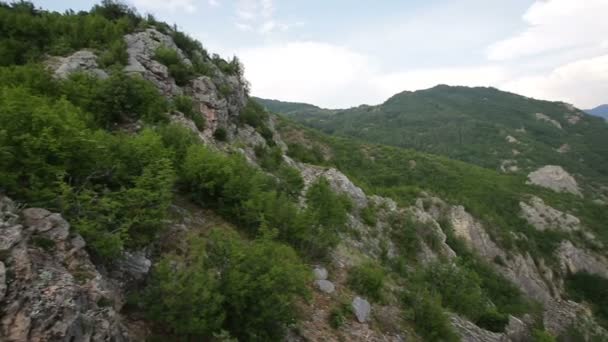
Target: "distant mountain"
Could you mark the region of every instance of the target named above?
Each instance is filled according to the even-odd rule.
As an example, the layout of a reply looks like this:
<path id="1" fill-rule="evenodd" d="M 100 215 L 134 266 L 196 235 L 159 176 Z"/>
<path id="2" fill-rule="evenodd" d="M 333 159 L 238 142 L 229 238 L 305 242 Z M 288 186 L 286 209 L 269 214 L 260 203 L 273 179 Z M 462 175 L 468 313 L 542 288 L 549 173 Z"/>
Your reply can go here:
<path id="1" fill-rule="evenodd" d="M 608 120 L 608 104 L 604 104 L 602 105 L 601 105 L 592 109 L 585 110 L 588 114 L 604 118 L 604 119 Z"/>
<path id="2" fill-rule="evenodd" d="M 342 110 L 326 110 L 310 105 L 260 100 L 269 110 L 285 114 L 301 123 L 334 135 L 353 137 L 364 141 L 409 148 L 446 156 L 485 167 L 510 172 L 526 172 L 544 165 L 560 165 L 570 171 L 583 175 L 589 179 L 608 179 L 608 127 L 601 120 L 565 103 L 537 100 L 491 88 L 475 88 L 440 85 L 430 89 L 396 94 L 379 106 L 363 106 Z"/>

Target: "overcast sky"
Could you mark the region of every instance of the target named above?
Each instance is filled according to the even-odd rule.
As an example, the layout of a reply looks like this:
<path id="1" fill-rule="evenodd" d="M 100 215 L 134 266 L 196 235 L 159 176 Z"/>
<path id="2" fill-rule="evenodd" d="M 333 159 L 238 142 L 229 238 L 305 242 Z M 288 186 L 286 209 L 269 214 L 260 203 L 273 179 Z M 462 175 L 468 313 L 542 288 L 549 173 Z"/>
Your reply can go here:
<path id="1" fill-rule="evenodd" d="M 253 95 L 281 100 L 306 102 L 330 108 L 348 107 L 363 104 L 379 104 L 398 91 L 430 88 L 437 84 L 477 86 L 492 86 L 531 97 L 569 102 L 585 109 L 608 102 L 608 0 L 368 0 L 128 0 L 142 13 L 150 13 L 180 28 L 201 41 L 207 49 L 227 57 L 236 54 L 245 64 L 247 79 L 251 82 Z M 34 0 L 35 5 L 52 10 L 88 9 L 97 1 L 79 0 Z"/>

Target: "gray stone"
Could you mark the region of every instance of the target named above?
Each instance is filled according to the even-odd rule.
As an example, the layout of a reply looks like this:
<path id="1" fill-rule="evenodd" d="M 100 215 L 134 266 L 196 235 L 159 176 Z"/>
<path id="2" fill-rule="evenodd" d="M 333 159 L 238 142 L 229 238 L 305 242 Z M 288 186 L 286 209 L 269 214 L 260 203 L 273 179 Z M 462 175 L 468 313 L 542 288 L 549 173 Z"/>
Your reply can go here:
<path id="1" fill-rule="evenodd" d="M 364 323 L 368 321 L 370 317 L 371 309 L 371 307 L 370 303 L 366 300 L 362 298 L 357 296 L 358 297 L 355 297 L 352 303 L 352 308 L 357 319 L 360 323 Z"/>
<path id="2" fill-rule="evenodd" d="M 528 175 L 528 184 L 532 184 L 547 188 L 557 192 L 568 192 L 582 197 L 583 196 L 574 177 L 573 177 L 560 166 L 552 165 L 547 165 L 533 172 Z"/>
<path id="3" fill-rule="evenodd" d="M 576 217 L 572 215 L 564 213 L 545 204 L 543 200 L 535 196 L 533 196 L 529 201 L 529 203 L 521 202 L 520 201 L 521 215 L 529 223 L 538 230 L 543 231 L 548 229 L 553 230 L 560 230 L 566 232 L 570 232 L 580 230 L 580 220 Z"/>
<path id="4" fill-rule="evenodd" d="M 149 272 L 152 264 L 143 251 L 138 251 L 136 252 L 124 252 L 123 257 L 118 262 L 118 267 L 120 271 L 121 271 L 133 279 L 140 280 L 144 278 Z"/>
<path id="5" fill-rule="evenodd" d="M 566 240 L 567 241 L 562 241 L 557 251 L 557 253 L 561 268 L 563 273 L 569 273 L 586 272 L 599 275 L 605 278 L 608 278 L 608 260 L 604 257 L 582 249 L 575 246 L 570 241 Z"/>
<path id="6" fill-rule="evenodd" d="M 65 241 L 69 235 L 70 224 L 64 220 L 60 214 L 56 213 L 52 213 L 47 210 L 38 208 L 27 208 L 22 213 L 25 225 L 36 232 L 42 233 L 47 237 L 55 241 Z"/>
<path id="7" fill-rule="evenodd" d="M 6 280 L 6 269 L 4 263 L 0 261 L 0 302 L 3 300 L 6 294 L 7 287 Z"/>
<path id="8" fill-rule="evenodd" d="M 535 116 L 537 120 L 546 122 L 561 130 L 562 128 L 561 124 L 557 121 L 546 115 L 542 113 L 536 113 Z"/>
<path id="9" fill-rule="evenodd" d="M 325 293 L 330 294 L 334 292 L 335 291 L 335 287 L 333 283 L 327 280 L 317 280 L 316 279 L 315 284 L 319 290 Z"/>
<path id="10" fill-rule="evenodd" d="M 328 278 L 328 274 L 327 270 L 324 267 L 318 266 L 314 268 L 313 272 L 316 280 L 325 280 Z"/>
<path id="11" fill-rule="evenodd" d="M 97 56 L 93 52 L 85 50 L 81 50 L 67 57 L 63 58 L 59 61 L 59 65 L 55 71 L 55 76 L 61 78 L 67 78 L 71 74 L 75 72 L 85 72 L 100 78 L 106 78 L 108 77 L 107 73 L 99 68 L 97 62 Z"/>
<path id="12" fill-rule="evenodd" d="M 15 225 L 8 227 L 0 228 L 0 252 L 6 252 L 23 239 L 23 235 L 22 234 L 23 228 L 21 225 Z"/>

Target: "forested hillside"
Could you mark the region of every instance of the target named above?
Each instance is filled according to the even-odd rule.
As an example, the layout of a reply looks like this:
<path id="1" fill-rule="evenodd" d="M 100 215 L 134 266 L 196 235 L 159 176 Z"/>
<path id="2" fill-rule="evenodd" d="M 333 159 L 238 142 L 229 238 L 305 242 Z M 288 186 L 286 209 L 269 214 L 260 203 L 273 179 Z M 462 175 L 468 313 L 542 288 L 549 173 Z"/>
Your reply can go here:
<path id="1" fill-rule="evenodd" d="M 306 106 L 292 106 L 274 101 L 260 100 L 269 110 L 287 115 L 297 121 L 331 134 L 356 138 L 369 142 L 409 148 L 449 157 L 504 172 L 529 172 L 543 165 L 560 165 L 583 181 L 592 184 L 608 184 L 608 125 L 600 119 L 589 115 L 567 104 L 536 100 L 490 88 L 453 87 L 441 85 L 427 90 L 399 93 L 378 106 L 362 106 L 344 110 L 312 111 Z"/>
<path id="2" fill-rule="evenodd" d="M 118 2 L 106 0 L 86 12 L 50 13 L 28 2 L 0 3 L 0 341 L 603 341 L 607 339 L 608 213 L 601 189 L 579 191 L 574 178 L 543 179 L 503 172 L 425 152 L 331 136 L 270 112 L 249 96 L 249 86 L 238 58 L 225 60 L 179 30 Z M 586 132 L 603 132 L 596 122 L 561 104 L 535 103 L 522 110 L 519 97 L 505 103 L 501 92 L 485 108 L 508 108 L 523 115 L 529 110 L 549 113 L 558 106 L 578 120 L 557 134 L 550 133 L 551 121 L 533 119 L 525 129 L 531 140 L 518 135 L 523 154 L 525 146 L 549 149 L 552 139 L 567 137 L 573 152 L 602 137 L 585 137 Z M 603 152 L 600 147 L 584 152 L 580 168 L 573 170 L 590 185 L 604 180 Z M 285 111 L 332 118 L 343 115 L 308 105 L 273 103 Z M 471 133 L 484 115 L 468 116 L 461 112 L 459 122 Z M 431 116 L 448 115 L 425 102 L 421 107 Z M 463 137 L 474 158 L 484 158 L 485 150 L 472 147 Z M 508 132 L 516 124 L 505 118 L 499 125 Z M 385 104 L 386 109 L 403 106 L 396 97 Z M 432 139 L 432 134 L 421 128 L 421 139 Z M 463 99 L 457 96 L 450 108 L 458 108 Z M 539 156 L 530 165 L 547 161 Z"/>

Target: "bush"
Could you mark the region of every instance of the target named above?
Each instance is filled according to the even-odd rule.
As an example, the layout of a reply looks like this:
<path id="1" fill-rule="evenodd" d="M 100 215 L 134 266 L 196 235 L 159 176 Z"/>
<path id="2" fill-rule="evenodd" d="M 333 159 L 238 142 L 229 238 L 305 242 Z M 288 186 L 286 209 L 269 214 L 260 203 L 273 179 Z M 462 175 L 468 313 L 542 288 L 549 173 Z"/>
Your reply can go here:
<path id="1" fill-rule="evenodd" d="M 484 313 L 479 317 L 475 323 L 478 326 L 484 329 L 494 332 L 503 332 L 508 324 L 509 320 L 508 315 L 506 315 L 490 309 Z"/>
<path id="2" fill-rule="evenodd" d="M 377 221 L 377 210 L 373 204 L 369 204 L 369 205 L 362 209 L 360 215 L 364 223 L 372 227 L 376 225 Z"/>
<path id="3" fill-rule="evenodd" d="M 425 341 L 434 342 L 455 342 L 460 340 L 459 336 L 454 331 L 448 317 L 443 311 L 440 298 L 429 293 L 423 290 L 419 290 L 405 295 L 405 305 L 413 310 L 413 319 L 416 332 L 422 336 Z"/>
<path id="4" fill-rule="evenodd" d="M 99 63 L 102 67 L 107 68 L 115 65 L 119 66 L 123 66 L 127 65 L 129 55 L 128 55 L 126 42 L 122 39 L 118 39 L 111 44 L 106 51 L 101 54 L 99 58 Z"/>
<path id="5" fill-rule="evenodd" d="M 348 281 L 349 287 L 358 293 L 376 301 L 380 301 L 382 298 L 382 290 L 384 285 L 385 275 L 384 270 L 379 266 L 371 262 L 366 262 L 366 263 L 353 267 L 350 271 Z"/>
<path id="6" fill-rule="evenodd" d="M 588 302 L 591 306 L 600 323 L 604 326 L 608 327 L 608 279 L 604 278 L 600 276 L 584 272 L 581 272 L 570 275 L 566 278 L 565 285 L 568 295 L 574 300 L 579 302 L 584 301 Z"/>
<path id="7" fill-rule="evenodd" d="M 173 335 L 199 339 L 205 339 L 218 334 L 225 329 L 240 340 L 255 341 L 280 340 L 283 336 L 287 325 L 295 321 L 295 299 L 308 296 L 307 284 L 311 279 L 310 272 L 291 248 L 273 241 L 269 235 L 251 242 L 244 241 L 233 233 L 214 229 L 207 241 L 196 238 L 192 239 L 187 257 L 166 256 L 155 269 L 149 285 L 141 299 L 148 318 L 170 328 Z"/>
<path id="8" fill-rule="evenodd" d="M 219 141 L 223 142 L 227 141 L 227 137 L 228 138 L 226 129 L 222 127 L 220 127 L 215 130 L 213 135 L 216 140 Z"/>
<path id="9" fill-rule="evenodd" d="M 283 160 L 282 155 L 283 157 L 282 150 L 278 147 L 268 148 L 262 145 L 258 145 L 253 149 L 260 166 L 264 169 L 268 171 L 276 171 L 280 167 Z"/>
<path id="10" fill-rule="evenodd" d="M 286 194 L 292 198 L 297 199 L 300 195 L 304 187 L 304 181 L 299 170 L 285 165 L 282 165 L 279 169 L 277 175 L 279 180 L 278 189 L 281 192 Z"/>
<path id="11" fill-rule="evenodd" d="M 183 63 L 178 54 L 176 50 L 170 48 L 165 46 L 159 46 L 155 52 L 154 59 L 155 59 L 167 67 L 171 76 L 175 79 L 176 84 L 179 86 L 183 86 L 188 84 L 190 80 L 194 77 L 194 73 L 193 68 Z"/>
<path id="12" fill-rule="evenodd" d="M 547 332 L 543 330 L 534 329 L 533 334 L 532 333 L 532 338 L 534 342 L 554 342 L 556 341 L 554 337 Z"/>

